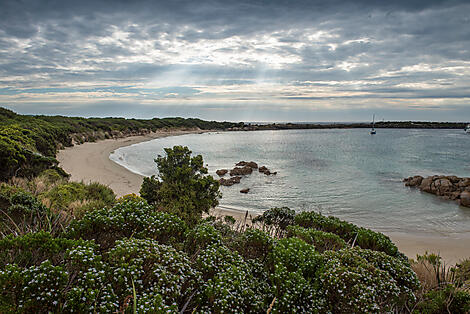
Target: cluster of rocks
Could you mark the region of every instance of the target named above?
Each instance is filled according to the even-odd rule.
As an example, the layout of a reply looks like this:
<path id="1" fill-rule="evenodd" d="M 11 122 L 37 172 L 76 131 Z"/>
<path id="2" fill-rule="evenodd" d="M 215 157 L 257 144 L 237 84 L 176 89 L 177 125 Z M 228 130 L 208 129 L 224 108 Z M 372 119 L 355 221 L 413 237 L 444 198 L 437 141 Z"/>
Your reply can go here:
<path id="1" fill-rule="evenodd" d="M 270 172 L 270 170 L 266 167 L 264 166 L 262 166 L 258 169 L 260 173 L 264 173 L 266 175 L 275 175 L 278 173 L 276 172 Z"/>
<path id="2" fill-rule="evenodd" d="M 436 195 L 446 199 L 458 201 L 463 206 L 470 207 L 470 178 L 462 178 L 455 176 L 434 175 L 425 178 L 421 176 L 417 176 L 406 178 L 403 180 L 406 186 L 414 187 L 418 188 L 422 191 Z"/>
<path id="3" fill-rule="evenodd" d="M 264 173 L 266 175 L 276 175 L 278 172 L 272 172 L 265 166 L 258 167 L 257 163 L 252 161 L 248 162 L 244 161 L 239 161 L 241 162 L 236 163 L 235 167 L 231 170 L 227 169 L 220 169 L 215 172 L 220 177 L 219 183 L 224 186 L 231 186 L 240 183 L 242 177 L 240 176 L 248 175 L 252 173 L 254 169 L 258 169 L 260 173 Z M 248 188 L 240 190 L 241 193 L 248 193 L 250 189 Z M 228 179 L 222 178 L 228 173 L 231 177 Z"/>

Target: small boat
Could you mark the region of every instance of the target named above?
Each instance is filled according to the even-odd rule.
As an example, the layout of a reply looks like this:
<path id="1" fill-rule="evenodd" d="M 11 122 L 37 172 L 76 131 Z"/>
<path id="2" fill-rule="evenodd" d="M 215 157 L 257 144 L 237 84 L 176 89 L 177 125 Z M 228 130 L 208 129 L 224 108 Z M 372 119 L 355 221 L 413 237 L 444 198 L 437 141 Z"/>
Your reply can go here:
<path id="1" fill-rule="evenodd" d="M 375 115 L 374 113 L 373 118 L 372 127 L 370 133 L 371 135 L 375 135 L 376 133 L 376 131 L 374 127 L 375 125 Z"/>
<path id="2" fill-rule="evenodd" d="M 465 129 L 465 132 L 468 134 L 470 134 L 470 124 L 468 124 Z"/>

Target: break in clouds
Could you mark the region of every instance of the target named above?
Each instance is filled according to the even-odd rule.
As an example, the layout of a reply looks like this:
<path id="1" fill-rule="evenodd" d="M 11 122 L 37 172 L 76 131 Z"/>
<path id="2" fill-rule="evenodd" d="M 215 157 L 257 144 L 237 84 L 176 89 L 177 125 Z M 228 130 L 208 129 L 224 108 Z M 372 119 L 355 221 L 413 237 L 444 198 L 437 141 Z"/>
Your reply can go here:
<path id="1" fill-rule="evenodd" d="M 155 116 L 195 116 L 207 119 L 257 121 L 362 121 L 370 119 L 373 113 L 384 120 L 440 120 L 461 121 L 470 120 L 470 4 L 466 1 L 297 1 L 215 1 L 79 1 L 2 1 L 0 13 L 0 104 L 21 113 L 61 114 L 89 116 L 120 116 L 149 118 Z"/>

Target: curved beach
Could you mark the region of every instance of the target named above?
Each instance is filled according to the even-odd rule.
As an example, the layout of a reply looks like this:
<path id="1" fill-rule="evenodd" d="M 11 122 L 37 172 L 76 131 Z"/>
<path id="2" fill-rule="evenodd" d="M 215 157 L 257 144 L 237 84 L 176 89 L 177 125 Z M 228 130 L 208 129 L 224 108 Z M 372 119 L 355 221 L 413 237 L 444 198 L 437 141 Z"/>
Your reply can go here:
<path id="1" fill-rule="evenodd" d="M 115 139 L 109 139 L 96 142 L 73 146 L 60 151 L 57 155 L 61 167 L 70 174 L 73 181 L 98 182 L 107 185 L 112 188 L 118 197 L 130 193 L 138 193 L 144 177 L 132 172 L 109 159 L 109 155 L 118 148 L 162 137 L 181 135 L 191 133 L 198 133 L 201 131 L 183 131 L 161 131 L 142 136 L 137 136 Z M 470 257 L 470 234 L 464 233 L 453 235 L 427 235 L 392 232 L 386 234 L 393 240 L 401 251 L 411 258 L 415 258 L 417 254 L 423 254 L 427 251 L 440 254 L 448 264 L 453 264 L 462 259 Z M 217 208 L 214 212 L 215 215 L 231 215 L 240 219 L 244 218 L 245 212 Z"/>

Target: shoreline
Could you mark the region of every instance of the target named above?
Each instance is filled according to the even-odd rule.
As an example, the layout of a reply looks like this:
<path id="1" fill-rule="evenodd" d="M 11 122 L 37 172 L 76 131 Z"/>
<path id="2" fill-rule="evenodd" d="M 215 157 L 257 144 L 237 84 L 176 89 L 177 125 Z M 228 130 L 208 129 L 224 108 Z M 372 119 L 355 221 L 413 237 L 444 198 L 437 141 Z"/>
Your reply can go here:
<path id="1" fill-rule="evenodd" d="M 138 195 L 144 176 L 134 173 L 110 159 L 109 155 L 118 148 L 159 138 L 189 134 L 210 132 L 199 130 L 172 130 L 168 131 L 160 131 L 144 135 L 102 140 L 95 142 L 90 142 L 66 148 L 58 152 L 57 157 L 60 166 L 71 175 L 70 181 L 97 182 L 109 186 L 115 193 L 119 197 L 123 195 L 133 193 Z M 415 259 L 417 254 L 423 255 L 426 251 L 430 253 L 439 253 L 445 262 L 450 265 L 470 257 L 470 233 L 445 236 L 435 235 L 413 234 L 402 232 L 382 232 L 388 236 L 407 257 Z M 234 209 L 226 209 L 218 207 L 211 212 L 216 216 L 230 215 L 241 221 L 245 218 L 246 212 Z M 253 212 L 248 212 L 248 217 L 258 215 Z"/>
<path id="2" fill-rule="evenodd" d="M 88 142 L 63 149 L 58 152 L 56 157 L 59 162 L 59 166 L 71 175 L 70 180 L 87 183 L 92 182 L 98 182 L 108 186 L 113 190 L 117 197 L 132 193 L 139 194 L 140 187 L 143 181 L 144 176 L 135 173 L 109 159 L 110 154 L 118 148 L 156 139 L 171 136 L 208 132 L 209 131 L 198 130 L 169 130 L 159 131 L 143 135 L 139 135 L 113 139 L 107 139 L 94 142 Z"/>

